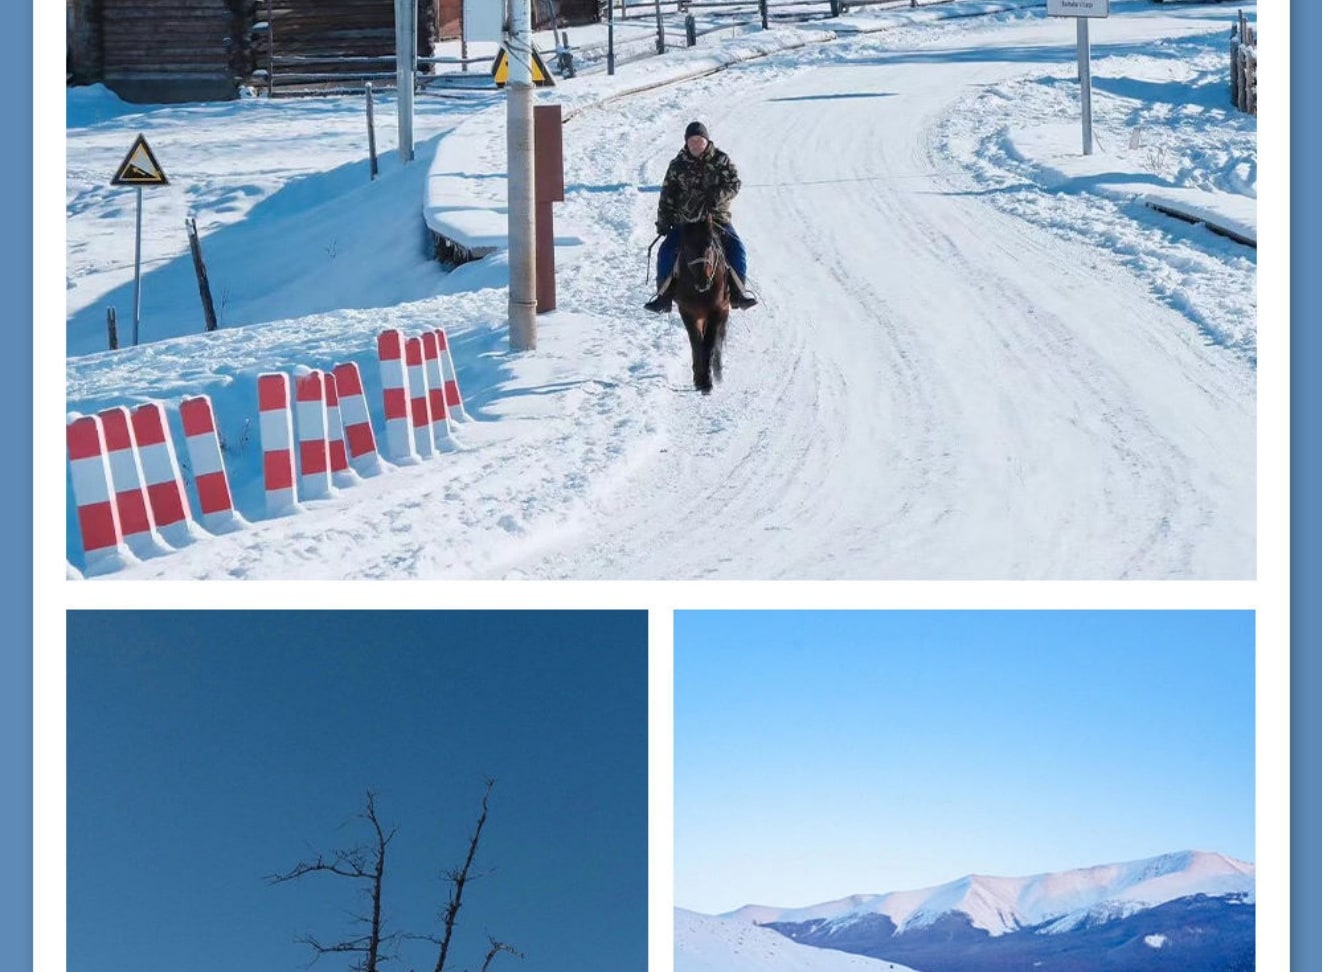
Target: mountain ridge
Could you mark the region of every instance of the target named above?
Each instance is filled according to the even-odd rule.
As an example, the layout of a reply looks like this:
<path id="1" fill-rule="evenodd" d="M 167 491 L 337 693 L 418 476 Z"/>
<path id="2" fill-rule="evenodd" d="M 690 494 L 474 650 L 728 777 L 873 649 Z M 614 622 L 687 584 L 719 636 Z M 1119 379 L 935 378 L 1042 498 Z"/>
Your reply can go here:
<path id="1" fill-rule="evenodd" d="M 1090 923 L 1124 917 L 1174 901 L 1203 895 L 1213 898 L 1235 896 L 1246 902 L 1253 902 L 1255 865 L 1217 852 L 1184 850 L 1138 860 L 1016 877 L 969 874 L 942 884 L 916 890 L 854 895 L 804 907 L 784 908 L 750 904 L 718 917 L 760 925 L 814 925 L 816 934 L 827 935 L 873 916 L 884 916 L 895 926 L 896 934 L 928 927 L 947 915 L 965 915 L 973 927 L 994 937 L 1028 928 L 1038 928 L 1040 934 L 1060 934 Z"/>

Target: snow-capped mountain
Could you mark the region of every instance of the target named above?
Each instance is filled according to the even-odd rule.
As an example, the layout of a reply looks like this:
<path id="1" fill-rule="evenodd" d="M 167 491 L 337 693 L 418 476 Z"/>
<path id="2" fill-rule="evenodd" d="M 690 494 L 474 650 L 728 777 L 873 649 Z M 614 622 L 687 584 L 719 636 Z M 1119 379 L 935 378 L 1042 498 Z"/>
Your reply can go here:
<path id="1" fill-rule="evenodd" d="M 1051 922 L 1050 932 L 1064 932 L 1088 922 L 1124 916 L 1174 900 L 1202 894 L 1207 896 L 1246 895 L 1253 901 L 1255 866 L 1214 852 L 1184 851 L 1138 861 L 1016 878 L 969 875 L 936 887 L 883 894 L 859 895 L 802 908 L 778 908 L 748 905 L 726 916 L 762 925 L 812 923 L 827 934 L 851 926 L 870 914 L 889 917 L 899 933 L 928 926 L 947 914 L 967 915 L 971 925 L 994 936 Z"/>
<path id="2" fill-rule="evenodd" d="M 675 972 L 917 972 L 893 962 L 796 944 L 776 932 L 743 922 L 700 914 L 677 908 L 675 912 Z"/>
<path id="3" fill-rule="evenodd" d="M 1119 960 L 1129 971 L 1173 961 L 1191 972 L 1253 969 L 1255 865 L 1214 853 L 1185 851 L 1143 860 L 1019 878 L 970 875 L 936 887 L 883 894 L 859 895 L 802 908 L 778 908 L 749 905 L 723 917 L 768 927 L 802 944 L 917 963 L 931 972 L 990 972 L 1048 962 L 1058 971 L 1115 968 Z"/>

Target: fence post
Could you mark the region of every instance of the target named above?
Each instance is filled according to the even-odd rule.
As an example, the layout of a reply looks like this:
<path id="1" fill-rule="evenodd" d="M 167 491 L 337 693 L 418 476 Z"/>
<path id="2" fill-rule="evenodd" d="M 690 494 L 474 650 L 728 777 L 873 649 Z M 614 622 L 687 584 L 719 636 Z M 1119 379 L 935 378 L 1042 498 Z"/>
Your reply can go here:
<path id="1" fill-rule="evenodd" d="M 275 74 L 274 65 L 274 36 L 273 13 L 273 0 L 267 0 L 266 6 L 267 10 L 268 72 L 268 90 L 267 95 L 269 100 L 274 97 Z"/>
<path id="2" fill-rule="evenodd" d="M 612 77 L 615 73 L 614 21 L 614 0 L 607 0 L 608 30 L 607 75 Z"/>
<path id="3" fill-rule="evenodd" d="M 1245 73 L 1244 81 L 1246 108 L 1246 112 L 1257 115 L 1256 81 L 1257 65 L 1256 57 L 1250 55 L 1254 49 L 1247 44 L 1243 57 Z"/>
<path id="4" fill-rule="evenodd" d="M 569 44 L 568 31 L 561 31 L 560 36 L 560 42 L 557 52 L 558 67 L 563 78 L 573 78 L 575 74 L 572 51 Z"/>
<path id="5" fill-rule="evenodd" d="M 196 227 L 195 219 L 190 215 L 186 220 L 186 227 L 188 234 L 191 253 L 205 317 L 205 331 L 210 332 L 216 331 L 218 326 L 207 275 Z"/>
<path id="6" fill-rule="evenodd" d="M 696 23 L 693 14 L 687 14 L 685 20 L 685 26 L 687 46 L 692 47 L 696 45 Z"/>
<path id="7" fill-rule="evenodd" d="M 1233 106 L 1239 107 L 1239 56 L 1237 32 L 1237 28 L 1233 26 L 1230 37 L 1229 48 L 1230 65 L 1229 65 L 1231 96 Z"/>
<path id="8" fill-rule="evenodd" d="M 660 56 L 665 53 L 665 37 L 661 6 L 661 0 L 654 0 L 657 30 L 657 52 Z"/>
<path id="9" fill-rule="evenodd" d="M 373 88 L 372 82 L 368 81 L 365 85 L 366 101 L 366 112 L 368 132 L 370 163 L 370 181 L 375 179 L 379 173 L 375 139 Z"/>
<path id="10" fill-rule="evenodd" d="M 117 328 L 117 324 L 116 311 L 114 307 L 107 307 L 107 325 L 109 350 L 117 350 L 119 346 Z"/>
<path id="11" fill-rule="evenodd" d="M 759 9 L 762 29 L 768 29 L 768 15 L 767 0 L 759 0 Z"/>

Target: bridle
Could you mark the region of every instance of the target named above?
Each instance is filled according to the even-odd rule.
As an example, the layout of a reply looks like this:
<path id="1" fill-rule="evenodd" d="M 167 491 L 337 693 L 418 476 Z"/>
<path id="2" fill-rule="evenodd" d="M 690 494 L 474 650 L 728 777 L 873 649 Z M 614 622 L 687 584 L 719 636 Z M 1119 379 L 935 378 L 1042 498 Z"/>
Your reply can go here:
<path id="1" fill-rule="evenodd" d="M 720 252 L 719 245 L 714 234 L 710 239 L 704 255 L 700 258 L 693 259 L 686 261 L 686 265 L 691 267 L 699 265 L 703 267 L 701 279 L 706 282 L 699 286 L 697 279 L 693 280 L 694 288 L 697 293 L 704 294 L 712 289 L 718 278 L 717 267 Z M 695 279 L 699 276 L 695 274 Z"/>

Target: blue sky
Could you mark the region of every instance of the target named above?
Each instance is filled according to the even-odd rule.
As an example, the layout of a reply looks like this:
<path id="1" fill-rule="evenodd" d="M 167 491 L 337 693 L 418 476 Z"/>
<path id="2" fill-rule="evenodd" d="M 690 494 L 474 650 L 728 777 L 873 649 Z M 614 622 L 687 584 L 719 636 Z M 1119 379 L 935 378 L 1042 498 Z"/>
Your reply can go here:
<path id="1" fill-rule="evenodd" d="M 647 754 L 646 617 L 645 613 L 209 612 L 71 612 L 68 616 L 68 967 L 71 972 L 217 972 L 302 970 L 312 955 L 293 939 L 308 932 L 327 942 L 351 930 L 350 915 L 360 904 L 354 882 L 320 873 L 273 888 L 262 877 L 366 836 L 353 819 L 363 809 L 365 788 L 375 788 L 382 823 L 399 827 L 388 853 L 384 907 L 395 928 L 440 934 L 435 916 L 447 901 L 441 872 L 462 862 L 487 776 L 497 778 L 481 843 L 448 968 L 478 972 L 490 933 L 524 951 L 524 961 L 499 956 L 491 972 L 619 972 L 646 968 Z M 437 949 L 413 942 L 384 970 L 432 972 Z M 349 968 L 342 956 L 324 956 L 315 967 L 328 972 Z"/>
<path id="2" fill-rule="evenodd" d="M 1254 860 L 1254 620 L 1250 612 L 701 612 L 675 615 L 676 904 L 715 914 L 749 903 L 785 906 L 807 905 L 852 894 L 920 888 L 969 874 L 1024 875 L 1197 848 Z"/>

